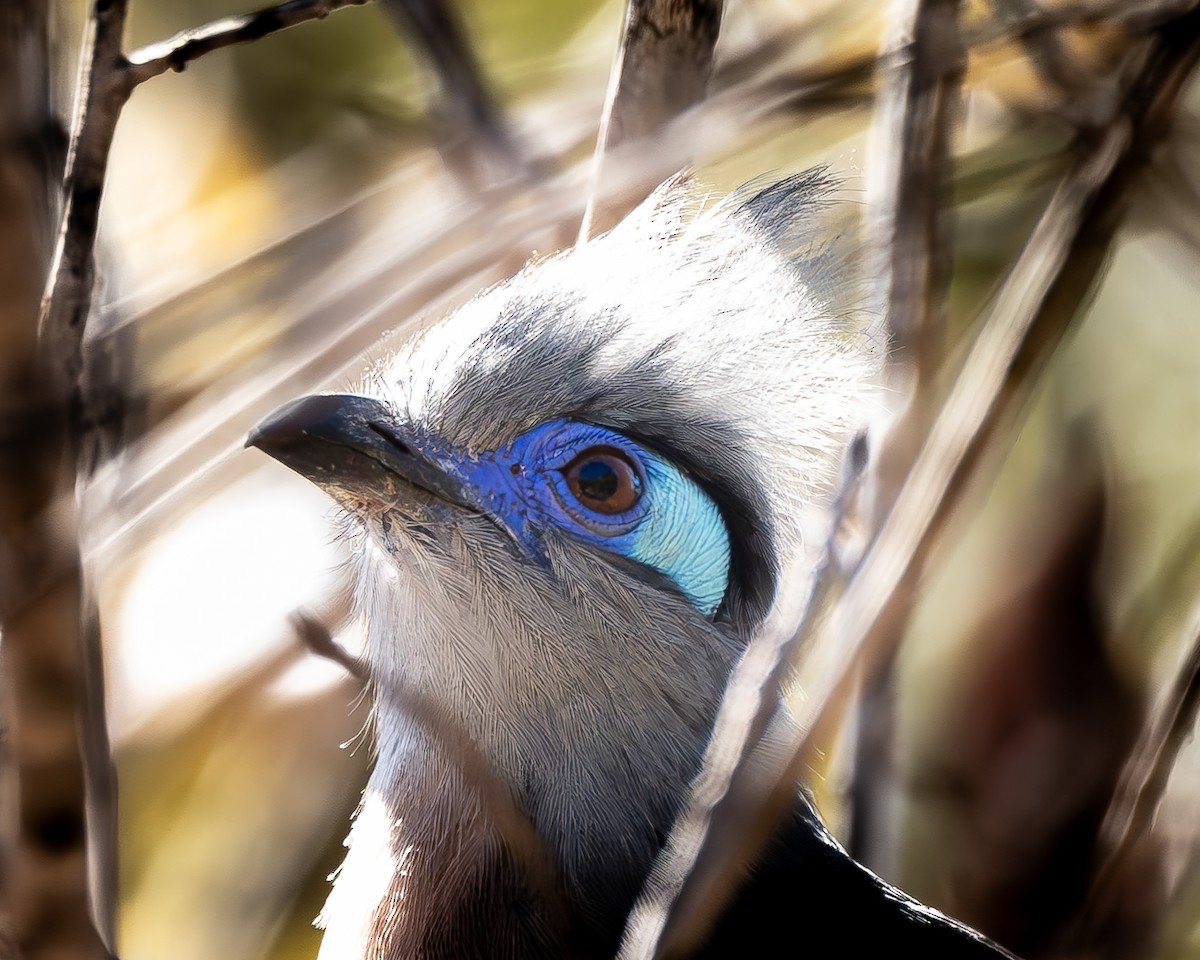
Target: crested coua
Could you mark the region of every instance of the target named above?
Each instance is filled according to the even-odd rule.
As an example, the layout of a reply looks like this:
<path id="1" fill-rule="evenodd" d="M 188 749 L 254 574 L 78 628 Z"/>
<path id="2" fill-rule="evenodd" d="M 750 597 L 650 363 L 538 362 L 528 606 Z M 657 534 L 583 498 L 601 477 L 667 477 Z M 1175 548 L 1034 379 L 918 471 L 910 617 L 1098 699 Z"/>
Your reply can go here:
<path id="1" fill-rule="evenodd" d="M 359 394 L 310 396 L 283 407 L 258 427 L 249 441 L 326 490 L 342 509 L 356 553 L 359 600 L 368 628 L 378 755 L 324 919 L 323 959 L 612 957 L 626 919 L 695 776 L 729 675 L 757 623 L 804 590 L 822 544 L 843 448 L 870 413 L 883 348 L 861 315 L 844 256 L 828 238 L 829 181 L 813 171 L 705 207 L 682 180 L 668 183 L 614 230 L 567 253 L 531 264 L 372 368 Z M 852 861 L 827 834 L 801 794 L 793 814 L 705 947 L 705 956 L 740 956 L 781 949 L 809 956 L 999 957 L 1006 954 L 968 930 L 911 900 Z"/>

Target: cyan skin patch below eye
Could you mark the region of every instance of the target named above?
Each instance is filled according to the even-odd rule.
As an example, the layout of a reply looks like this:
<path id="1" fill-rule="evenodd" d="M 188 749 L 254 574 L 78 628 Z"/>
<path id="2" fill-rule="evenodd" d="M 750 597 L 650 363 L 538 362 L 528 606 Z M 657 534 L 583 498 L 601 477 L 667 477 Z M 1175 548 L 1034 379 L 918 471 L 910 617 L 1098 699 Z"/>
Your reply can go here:
<path id="1" fill-rule="evenodd" d="M 703 616 L 714 615 L 728 588 L 730 553 L 728 534 L 718 509 L 700 487 L 666 459 L 609 429 L 567 420 L 554 420 L 529 430 L 504 447 L 484 455 L 458 461 L 455 465 L 479 496 L 482 506 L 492 512 L 528 548 L 536 552 L 539 528 L 552 525 L 585 542 L 636 561 L 667 576 Z M 597 447 L 618 451 L 640 476 L 641 496 L 633 506 L 617 514 L 600 513 L 580 501 L 571 491 L 563 471 L 582 454 Z"/>
<path id="2" fill-rule="evenodd" d="M 669 576 L 694 606 L 708 617 L 715 612 L 725 594 L 728 584 L 730 553 L 727 531 L 717 508 L 698 486 L 670 464 L 652 455 L 646 455 L 644 462 L 648 476 L 646 496 L 654 497 L 645 519 L 628 537 L 633 541 L 629 556 Z"/>

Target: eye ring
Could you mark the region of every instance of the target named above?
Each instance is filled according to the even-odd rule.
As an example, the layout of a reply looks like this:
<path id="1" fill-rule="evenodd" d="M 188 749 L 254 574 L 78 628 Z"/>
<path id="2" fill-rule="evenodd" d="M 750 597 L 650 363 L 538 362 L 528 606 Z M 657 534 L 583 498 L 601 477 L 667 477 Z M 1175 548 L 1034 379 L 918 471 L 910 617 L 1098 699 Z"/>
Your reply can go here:
<path id="1" fill-rule="evenodd" d="M 640 473 L 627 453 L 615 447 L 606 445 L 591 447 L 583 451 L 562 469 L 568 488 L 575 499 L 586 508 L 600 514 L 612 516 L 624 513 L 636 505 L 642 497 L 643 485 Z"/>

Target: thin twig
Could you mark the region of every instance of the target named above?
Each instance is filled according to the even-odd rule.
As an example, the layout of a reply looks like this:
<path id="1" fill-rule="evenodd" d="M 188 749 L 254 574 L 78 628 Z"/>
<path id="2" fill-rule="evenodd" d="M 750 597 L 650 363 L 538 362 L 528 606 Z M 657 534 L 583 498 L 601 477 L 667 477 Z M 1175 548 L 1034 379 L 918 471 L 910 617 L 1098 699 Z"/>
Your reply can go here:
<path id="1" fill-rule="evenodd" d="M 352 654 L 334 640 L 331 632 L 321 620 L 302 610 L 298 610 L 289 615 L 289 621 L 302 644 L 314 654 L 342 666 L 356 680 L 365 683 L 370 680 L 370 670 L 367 661 Z"/>
<path id="2" fill-rule="evenodd" d="M 1146 837 L 1180 751 L 1194 735 L 1200 706 L 1200 605 L 1195 605 L 1182 632 L 1188 643 L 1183 661 L 1173 681 L 1159 698 L 1150 720 L 1130 754 L 1133 759 L 1118 785 L 1101 829 L 1101 836 L 1109 849 L 1106 857 L 1094 874 L 1090 895 L 1084 900 L 1095 910 L 1104 910 L 1116 883 Z"/>
<path id="3" fill-rule="evenodd" d="M 129 55 L 127 72 L 128 82 L 134 86 L 169 71 L 182 71 L 190 63 L 214 51 L 238 44 L 252 42 L 287 28 L 316 19 L 322 19 L 342 8 L 367 4 L 371 0 L 291 0 L 248 14 L 224 18 L 180 33 L 164 41 L 146 46 Z"/>

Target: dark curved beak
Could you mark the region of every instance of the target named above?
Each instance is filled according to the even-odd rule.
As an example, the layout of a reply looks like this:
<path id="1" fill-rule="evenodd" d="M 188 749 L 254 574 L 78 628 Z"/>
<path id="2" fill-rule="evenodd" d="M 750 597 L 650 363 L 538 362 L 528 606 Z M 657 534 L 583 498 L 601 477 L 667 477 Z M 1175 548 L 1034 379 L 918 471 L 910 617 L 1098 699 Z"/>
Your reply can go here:
<path id="1" fill-rule="evenodd" d="M 384 404 L 367 397 L 346 394 L 308 395 L 280 407 L 252 429 L 245 446 L 254 446 L 306 478 L 340 501 L 343 497 L 389 500 L 415 487 L 453 505 L 475 510 L 462 483 L 422 455 L 409 432 L 399 423 Z"/>

